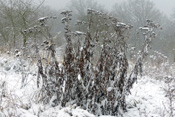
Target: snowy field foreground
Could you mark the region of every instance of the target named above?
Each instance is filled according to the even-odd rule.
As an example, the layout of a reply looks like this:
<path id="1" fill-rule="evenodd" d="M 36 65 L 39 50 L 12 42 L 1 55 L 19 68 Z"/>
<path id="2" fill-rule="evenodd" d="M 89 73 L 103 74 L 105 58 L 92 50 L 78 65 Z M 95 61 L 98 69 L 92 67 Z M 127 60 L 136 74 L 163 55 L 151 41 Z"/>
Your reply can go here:
<path id="1" fill-rule="evenodd" d="M 44 106 L 37 103 L 36 98 L 36 94 L 39 93 L 39 89 L 37 89 L 36 84 L 37 70 L 37 66 L 30 64 L 23 60 L 23 61 L 18 58 L 9 57 L 5 56 L 1 56 L 0 59 L 0 117 L 6 117 L 10 116 L 21 117 L 95 117 L 95 115 L 91 114 L 84 110 L 78 107 L 70 106 L 65 108 L 57 107 L 51 107 L 50 105 Z M 158 81 L 149 77 L 145 76 L 138 80 L 131 91 L 131 95 L 127 99 L 127 104 L 128 112 L 124 113 L 122 117 L 161 117 L 164 112 L 165 114 L 166 98 L 164 93 L 165 83 L 162 81 Z M 100 116 L 103 117 L 111 117 L 109 116 Z"/>

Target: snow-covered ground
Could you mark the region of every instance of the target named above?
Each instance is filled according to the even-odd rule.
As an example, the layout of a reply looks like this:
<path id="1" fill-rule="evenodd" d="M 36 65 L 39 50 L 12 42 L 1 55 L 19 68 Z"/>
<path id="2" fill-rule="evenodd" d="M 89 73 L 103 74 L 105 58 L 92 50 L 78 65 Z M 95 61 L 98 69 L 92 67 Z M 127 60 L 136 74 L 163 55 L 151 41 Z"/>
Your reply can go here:
<path id="1" fill-rule="evenodd" d="M 36 86 L 37 70 L 37 66 L 33 65 L 29 63 L 24 60 L 23 61 L 18 58 L 6 56 L 4 55 L 0 57 L 0 117 L 16 116 L 19 117 L 95 117 L 95 115 L 91 114 L 84 110 L 78 107 L 74 107 L 72 106 L 64 108 L 58 107 L 52 107 L 49 105 L 44 106 L 36 102 L 36 95 L 39 91 Z M 131 95 L 128 96 L 127 100 L 127 104 L 128 112 L 124 113 L 123 117 L 161 117 L 164 106 L 162 106 L 166 104 L 166 98 L 163 90 L 165 83 L 162 81 L 158 81 L 152 78 L 144 76 L 145 77 L 139 78 L 137 83 L 136 83 L 131 91 Z M 100 116 L 103 117 L 111 117 L 109 116 Z"/>
<path id="2" fill-rule="evenodd" d="M 133 94 L 129 95 L 127 102 L 128 102 L 128 107 L 131 109 L 128 109 L 128 111 L 125 116 L 128 117 L 160 117 L 161 115 L 161 113 L 164 108 L 163 109 L 163 104 L 164 104 L 166 100 L 165 95 L 163 89 L 164 85 L 163 81 L 158 81 L 154 79 L 152 79 L 148 77 L 142 77 L 142 78 L 138 80 L 138 83 L 134 85 L 133 90 L 132 88 L 131 93 Z"/>

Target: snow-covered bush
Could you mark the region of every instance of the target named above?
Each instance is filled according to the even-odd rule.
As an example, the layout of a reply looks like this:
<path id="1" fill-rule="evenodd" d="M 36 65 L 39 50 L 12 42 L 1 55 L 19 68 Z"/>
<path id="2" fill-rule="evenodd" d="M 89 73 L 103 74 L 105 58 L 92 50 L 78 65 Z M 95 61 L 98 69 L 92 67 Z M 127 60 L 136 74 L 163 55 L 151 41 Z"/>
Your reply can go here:
<path id="1" fill-rule="evenodd" d="M 96 115 L 119 115 L 122 111 L 126 111 L 126 95 L 128 95 L 134 83 L 137 79 L 137 77 L 142 71 L 142 62 L 146 55 L 147 56 L 151 41 L 156 35 L 154 31 L 160 26 L 155 24 L 151 21 L 147 19 L 147 26 L 140 28 L 140 32 L 144 37 L 144 41 L 143 48 L 137 58 L 136 63 L 130 74 L 128 71 L 128 60 L 126 55 L 127 49 L 127 45 L 126 41 L 129 36 L 129 29 L 133 27 L 126 24 L 118 21 L 117 19 L 106 14 L 92 9 L 88 9 L 87 16 L 88 22 L 81 23 L 80 25 L 84 25 L 88 28 L 83 32 L 80 30 L 76 31 L 72 31 L 69 25 L 72 17 L 71 11 L 65 11 L 61 13 L 64 17 L 62 18 L 62 22 L 65 26 L 65 38 L 67 43 L 66 47 L 63 61 L 62 65 L 57 61 L 55 53 L 55 44 L 51 41 L 47 47 L 49 59 L 45 58 L 38 57 L 38 75 L 37 84 L 40 89 L 36 96 L 37 100 L 45 104 L 50 104 L 51 106 L 55 106 L 59 105 L 63 107 L 72 105 L 81 107 Z M 43 66 L 43 58 L 45 62 Z"/>
<path id="2" fill-rule="evenodd" d="M 175 76 L 174 72 L 173 72 L 175 68 L 174 64 L 173 64 L 169 61 L 168 57 L 164 55 L 164 54 L 157 51 L 154 51 L 147 59 L 147 61 L 145 61 L 145 64 L 143 68 L 144 70 L 144 74 L 142 75 L 151 76 L 149 77 L 154 78 L 158 80 L 163 80 L 163 78 L 168 76 L 170 75 L 174 77 Z"/>

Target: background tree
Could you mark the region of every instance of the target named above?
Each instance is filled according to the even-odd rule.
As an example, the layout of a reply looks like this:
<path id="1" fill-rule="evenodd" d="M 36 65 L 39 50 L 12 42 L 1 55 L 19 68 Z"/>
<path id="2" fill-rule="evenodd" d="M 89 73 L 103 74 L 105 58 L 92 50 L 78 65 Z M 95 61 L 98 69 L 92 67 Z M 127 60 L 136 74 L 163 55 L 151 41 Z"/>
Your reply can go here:
<path id="1" fill-rule="evenodd" d="M 147 25 L 146 24 L 146 20 L 148 19 L 156 22 L 160 22 L 161 18 L 161 14 L 159 10 L 156 9 L 154 3 L 148 0 L 128 0 L 120 4 L 115 4 L 113 8 L 112 14 L 119 18 L 120 21 L 125 22 L 134 26 L 132 33 L 134 35 L 131 38 L 130 43 L 135 46 L 138 47 L 140 47 L 142 42 L 142 40 L 137 40 L 137 36 L 139 36 L 135 33 L 138 28 L 139 30 L 139 27 Z"/>
<path id="2" fill-rule="evenodd" d="M 7 47 L 11 48 L 16 47 L 24 46 L 26 45 L 27 37 L 24 33 L 23 30 L 25 30 L 35 25 L 36 25 L 37 22 L 36 22 L 39 17 L 40 13 L 40 8 L 42 4 L 41 2 L 39 5 L 34 5 L 32 0 L 9 0 L 3 1 L 5 0 L 0 0 L 0 11 L 1 9 L 0 15 L 0 19 L 1 19 L 0 23 L 1 25 L 0 27 L 1 41 L 2 39 L 6 46 Z"/>
<path id="3" fill-rule="evenodd" d="M 160 48 L 159 48 L 161 51 L 162 52 L 166 55 L 167 55 L 170 61 L 171 62 L 175 62 L 175 45 L 174 47 L 175 43 L 175 19 L 174 21 L 175 17 L 175 11 L 174 9 L 173 14 L 171 18 L 166 17 L 162 18 L 162 21 L 163 29 L 160 36 L 161 37 L 160 40 Z"/>
<path id="4" fill-rule="evenodd" d="M 101 6 L 94 0 L 71 0 L 69 7 L 73 12 L 75 14 L 72 14 L 76 16 L 73 16 L 80 20 L 84 20 L 84 18 L 83 17 L 87 15 L 87 9 L 89 8 L 98 10 L 102 10 L 103 9 L 102 6 Z"/>

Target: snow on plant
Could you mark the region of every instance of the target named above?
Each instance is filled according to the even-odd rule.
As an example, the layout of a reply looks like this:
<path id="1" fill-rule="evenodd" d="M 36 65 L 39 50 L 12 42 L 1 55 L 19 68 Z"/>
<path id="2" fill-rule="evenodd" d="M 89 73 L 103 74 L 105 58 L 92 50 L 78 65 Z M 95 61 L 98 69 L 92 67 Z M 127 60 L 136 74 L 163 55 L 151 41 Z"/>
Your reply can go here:
<path id="1" fill-rule="evenodd" d="M 163 79 L 166 84 L 166 86 L 164 88 L 165 93 L 166 93 L 165 97 L 167 97 L 167 101 L 165 104 L 163 101 L 164 107 L 164 109 L 163 109 L 165 112 L 166 113 L 164 117 L 168 116 L 169 117 L 174 117 L 175 115 L 175 110 L 174 112 L 175 108 L 175 84 L 174 86 L 175 81 L 174 77 L 170 76 L 168 76 Z"/>
<path id="2" fill-rule="evenodd" d="M 127 49 L 127 45 L 126 41 L 129 36 L 129 29 L 133 27 L 126 24 L 118 21 L 117 19 L 106 14 L 92 9 L 88 9 L 87 14 L 87 21 L 77 21 L 78 31 L 73 31 L 70 29 L 71 13 L 73 11 L 63 11 L 61 14 L 63 15 L 62 22 L 65 27 L 65 38 L 67 43 L 64 56 L 63 64 L 62 68 L 56 59 L 55 50 L 55 44 L 51 43 L 48 47 L 48 53 L 51 57 L 51 59 L 45 58 L 46 64 L 44 66 L 41 57 L 38 57 L 38 77 L 37 84 L 40 89 L 40 91 L 37 95 L 38 102 L 41 102 L 45 104 L 49 104 L 52 106 L 57 106 L 59 105 L 63 107 L 71 105 L 78 106 L 89 111 L 90 112 L 96 115 L 118 115 L 122 114 L 122 111 L 127 111 L 126 104 L 126 97 L 129 93 L 132 86 L 137 79 L 137 77 L 142 71 L 142 61 L 146 56 L 151 43 L 152 38 L 156 37 L 155 32 L 158 26 L 151 21 L 147 19 L 147 27 L 140 28 L 145 40 L 143 47 L 138 57 L 134 68 L 128 77 L 128 60 L 126 54 Z M 85 25 L 87 29 L 80 30 L 81 25 Z M 41 19 L 42 23 L 45 18 Z M 76 46 L 75 47 L 73 41 L 75 42 Z"/>
<path id="3" fill-rule="evenodd" d="M 143 63 L 142 65 L 144 58 L 148 55 L 148 51 L 151 47 L 151 45 L 152 39 L 156 37 L 156 35 L 155 31 L 159 28 L 161 28 L 160 25 L 154 23 L 150 20 L 147 20 L 147 26 L 142 27 L 138 28 L 140 29 L 140 32 L 137 33 L 141 33 L 141 36 L 142 34 L 144 38 L 144 42 L 143 47 L 139 54 L 135 65 L 133 70 L 130 75 L 128 81 L 129 81 L 127 85 L 128 90 L 129 92 L 129 90 L 133 85 L 133 84 L 137 79 L 138 74 L 140 73 L 140 75 L 142 75 L 142 71 Z"/>

